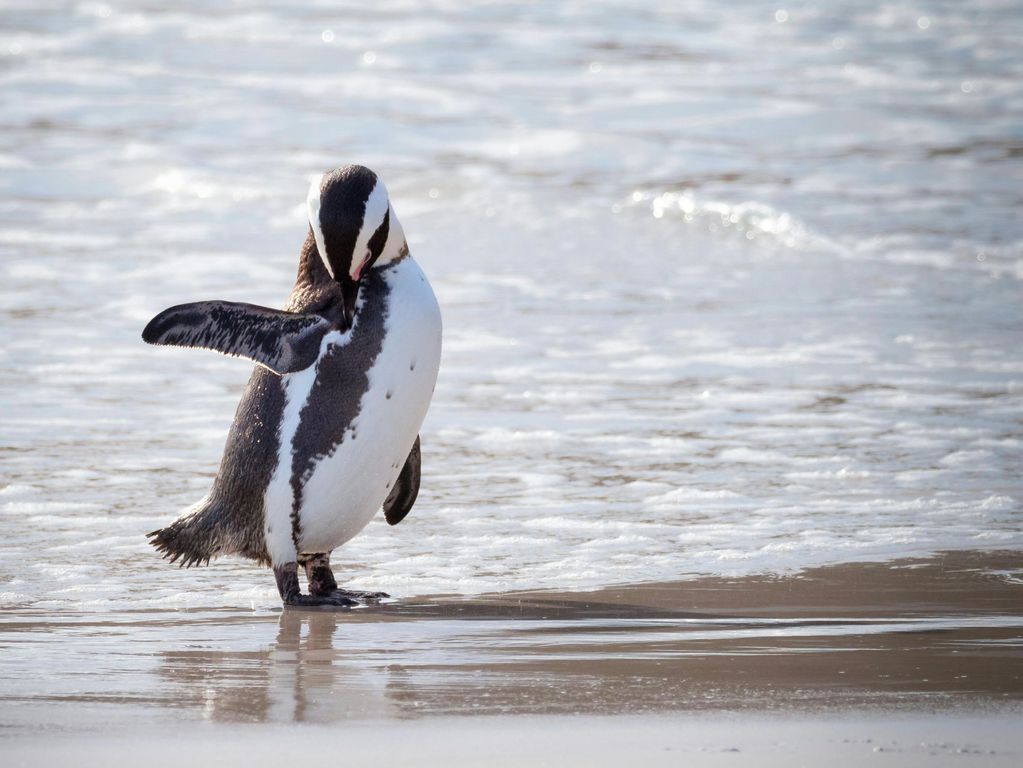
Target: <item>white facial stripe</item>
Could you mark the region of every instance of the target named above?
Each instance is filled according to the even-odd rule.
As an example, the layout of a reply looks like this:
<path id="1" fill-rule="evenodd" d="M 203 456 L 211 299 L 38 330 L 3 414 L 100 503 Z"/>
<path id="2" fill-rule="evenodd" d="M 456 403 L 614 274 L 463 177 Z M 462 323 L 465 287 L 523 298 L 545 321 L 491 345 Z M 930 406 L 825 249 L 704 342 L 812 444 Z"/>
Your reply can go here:
<path id="1" fill-rule="evenodd" d="M 383 222 L 389 207 L 389 199 L 385 185 L 378 179 L 366 202 L 365 211 L 363 222 L 353 253 L 349 276 L 353 279 L 364 263 L 369 241 Z"/>
<path id="2" fill-rule="evenodd" d="M 307 198 L 307 202 L 309 221 L 312 229 L 319 254 L 329 274 L 333 278 L 334 274 L 328 259 L 319 213 L 321 204 L 320 197 L 320 191 L 323 177 L 318 177 L 312 181 Z"/>
<path id="3" fill-rule="evenodd" d="M 391 208 L 390 212 L 388 236 L 383 252 L 377 263 L 382 264 L 399 257 L 401 250 L 405 244 L 405 237 L 402 226 Z"/>

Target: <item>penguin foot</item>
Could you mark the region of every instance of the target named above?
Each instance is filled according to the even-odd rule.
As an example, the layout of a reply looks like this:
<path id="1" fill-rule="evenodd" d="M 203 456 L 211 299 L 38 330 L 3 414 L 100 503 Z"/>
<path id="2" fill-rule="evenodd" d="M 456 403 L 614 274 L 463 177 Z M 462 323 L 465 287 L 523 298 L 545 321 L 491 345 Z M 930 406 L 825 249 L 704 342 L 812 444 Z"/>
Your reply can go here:
<path id="1" fill-rule="evenodd" d="M 285 606 L 308 607 L 330 606 L 335 607 L 350 607 L 358 605 L 357 601 L 342 594 L 324 593 L 306 595 L 301 593 L 298 580 L 298 565 L 295 561 L 274 567 L 274 572 L 279 592 Z"/>
<path id="2" fill-rule="evenodd" d="M 301 562 L 305 569 L 309 586 L 309 592 L 311 596 L 321 597 L 335 597 L 358 601 L 374 601 L 390 596 L 385 592 L 369 592 L 344 589 L 339 587 L 330 567 L 330 553 L 317 553 L 303 556 Z"/>
<path id="3" fill-rule="evenodd" d="M 375 601 L 390 597 L 389 593 L 381 592 L 373 592 L 350 590 L 338 588 L 330 593 L 333 596 L 358 601 Z"/>
<path id="4" fill-rule="evenodd" d="M 286 606 L 307 607 L 332 606 L 335 607 L 351 607 L 359 605 L 358 601 L 339 594 L 335 595 L 321 596 L 306 595 L 299 593 L 283 599 Z"/>

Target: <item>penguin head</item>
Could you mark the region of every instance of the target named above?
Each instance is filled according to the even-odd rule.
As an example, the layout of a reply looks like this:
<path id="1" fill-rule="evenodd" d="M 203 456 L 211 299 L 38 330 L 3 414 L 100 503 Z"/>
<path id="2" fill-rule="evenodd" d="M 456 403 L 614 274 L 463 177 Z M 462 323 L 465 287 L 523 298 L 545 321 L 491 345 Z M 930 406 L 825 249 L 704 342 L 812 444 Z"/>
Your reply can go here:
<path id="1" fill-rule="evenodd" d="M 372 270 L 382 268 L 407 254 L 408 250 L 403 230 L 391 207 L 386 187 L 373 171 L 362 166 L 348 165 L 326 173 L 312 182 L 307 199 L 309 220 L 319 255 L 331 277 L 341 285 L 346 319 L 352 321 L 360 280 Z"/>

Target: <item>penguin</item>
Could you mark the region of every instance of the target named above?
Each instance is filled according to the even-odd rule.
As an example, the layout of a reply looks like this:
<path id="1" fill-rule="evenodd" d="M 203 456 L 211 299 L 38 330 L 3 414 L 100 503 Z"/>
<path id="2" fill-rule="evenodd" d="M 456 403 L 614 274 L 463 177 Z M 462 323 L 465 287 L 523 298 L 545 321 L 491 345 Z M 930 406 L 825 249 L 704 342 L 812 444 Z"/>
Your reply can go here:
<path id="1" fill-rule="evenodd" d="M 171 307 L 156 315 L 143 330 L 142 339 L 151 344 L 208 349 L 256 362 L 230 429 L 218 473 L 209 494 L 167 527 L 148 533 L 149 541 L 164 557 L 183 566 L 205 565 L 220 555 L 237 554 L 271 567 L 285 606 L 349 606 L 388 595 L 339 589 L 330 566 L 330 553 L 360 532 L 382 507 L 388 524 L 396 525 L 410 512 L 419 492 L 421 459 L 419 432 L 433 394 L 440 363 L 442 327 L 439 305 L 427 278 L 412 257 L 383 182 L 368 168 L 351 164 L 326 173 L 312 183 L 307 199 L 309 230 L 301 251 L 296 282 L 283 310 L 226 301 L 204 301 Z M 298 576 L 300 565 L 307 577 L 307 593 L 301 593 Z"/>

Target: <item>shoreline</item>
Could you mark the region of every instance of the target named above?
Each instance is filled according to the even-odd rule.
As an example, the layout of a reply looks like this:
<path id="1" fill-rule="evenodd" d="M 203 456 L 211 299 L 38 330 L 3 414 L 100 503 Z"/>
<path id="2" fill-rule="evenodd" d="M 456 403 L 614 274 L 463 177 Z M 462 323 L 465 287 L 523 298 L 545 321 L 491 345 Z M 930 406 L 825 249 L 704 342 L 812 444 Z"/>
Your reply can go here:
<path id="1" fill-rule="evenodd" d="M 516 592 L 476 597 L 445 596 L 397 600 L 349 611 L 130 611 L 96 614 L 47 610 L 7 611 L 0 614 L 0 641 L 7 650 L 0 668 L 0 734 L 36 733 L 40 723 L 63 722 L 62 728 L 85 733 L 110 721 L 210 720 L 222 723 L 321 723 L 459 715 L 594 715 L 679 712 L 976 711 L 1019 707 L 1023 697 L 1023 552 L 950 552 L 932 558 L 816 568 L 793 577 L 711 578 L 667 584 L 642 584 L 585 592 Z"/>
<path id="2" fill-rule="evenodd" d="M 0 612 L 0 748 L 11 766 L 58 760 L 84 766 L 109 764 L 111 756 L 156 766 L 222 764 L 224 755 L 253 766 L 278 764 L 309 744 L 350 759 L 394 765 L 479 765 L 506 765 L 611 766 L 641 760 L 651 765 L 677 765 L 681 758 L 709 765 L 787 766 L 796 763 L 847 765 L 955 765 L 982 755 L 986 765 L 1015 765 L 1023 753 L 1023 733 L 1017 727 L 1023 704 L 1023 552 L 952 552 L 930 558 L 818 568 L 796 575 L 621 586 L 586 592 L 533 591 L 469 597 L 410 598 L 348 611 L 132 611 L 97 613 L 28 610 Z"/>
<path id="3" fill-rule="evenodd" d="M 587 590 L 520 590 L 471 596 L 445 595 L 399 600 L 403 612 L 420 608 L 420 603 L 441 605 L 469 603 L 475 608 L 499 612 L 513 603 L 529 612 L 557 609 L 579 618 L 633 613 L 650 616 L 692 612 L 718 616 L 731 612 L 778 617 L 925 614 L 929 612 L 962 614 L 982 612 L 1014 614 L 1023 611 L 1023 550 L 952 550 L 925 557 L 909 557 L 888 561 L 863 561 L 811 567 L 792 574 L 772 574 L 731 577 L 705 576 L 670 582 L 657 581 L 605 586 Z"/>

